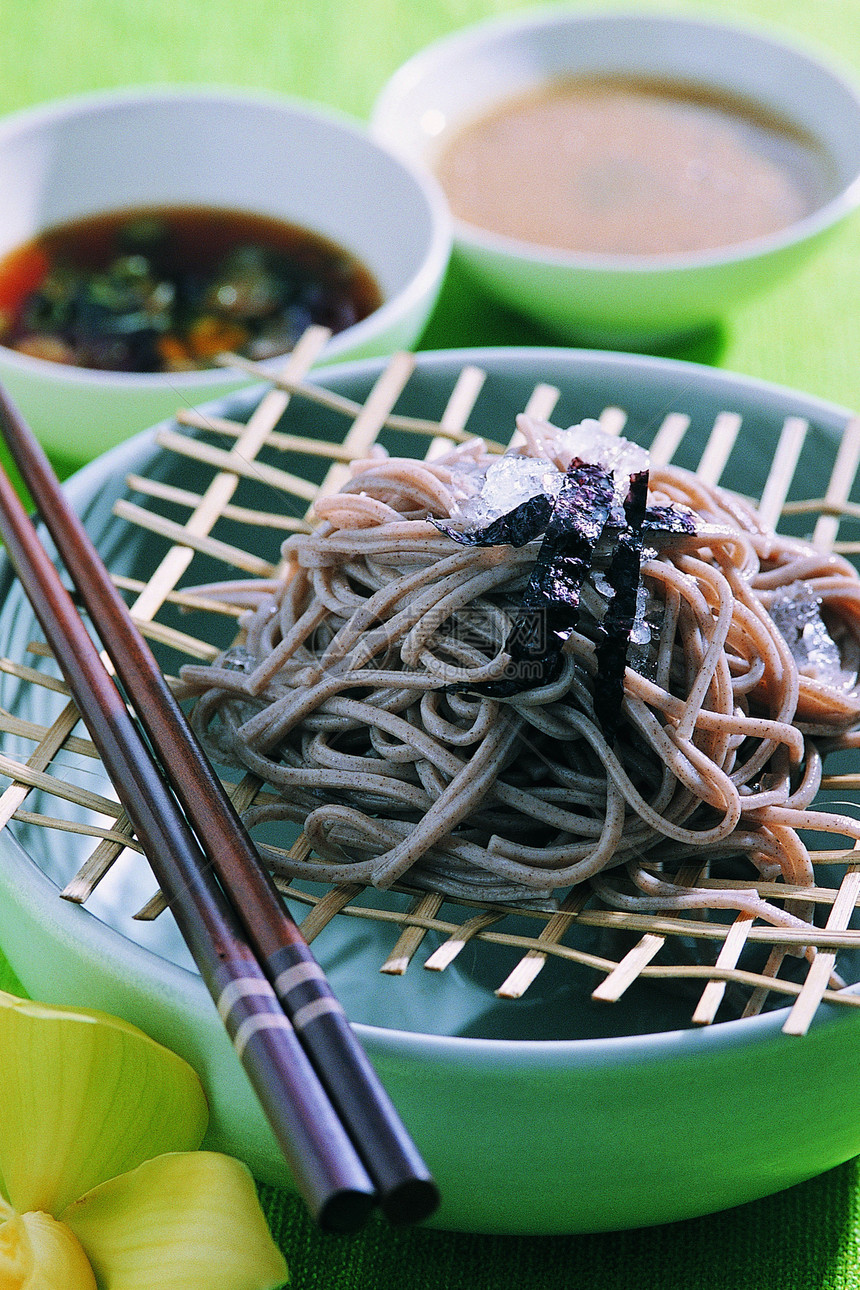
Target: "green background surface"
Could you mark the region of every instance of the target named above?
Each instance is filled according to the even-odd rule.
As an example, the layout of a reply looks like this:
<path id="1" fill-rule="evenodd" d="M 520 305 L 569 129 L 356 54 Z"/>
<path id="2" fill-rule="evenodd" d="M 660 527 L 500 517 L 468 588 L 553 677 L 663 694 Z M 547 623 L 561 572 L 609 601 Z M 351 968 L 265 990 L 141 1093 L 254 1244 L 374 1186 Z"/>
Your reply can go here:
<path id="1" fill-rule="evenodd" d="M 221 83 L 268 89 L 332 105 L 366 121 L 379 88 L 401 62 L 429 41 L 482 18 L 523 8 L 512 0 L 183 0 L 0 0 L 0 114 L 71 93 L 115 86 L 166 83 Z M 850 1162 L 824 1176 L 763 1201 L 708 1218 L 642 1231 L 579 1237 L 510 1238 L 392 1229 L 379 1221 L 354 1238 L 321 1237 L 294 1198 L 265 1189 L 261 1195 L 277 1239 L 283 1244 L 296 1290 L 500 1290 L 522 1286 L 553 1290 L 735 1290 L 852 1290 L 860 1285 L 860 1180 L 856 1162 Z M 805 271 L 728 319 L 715 334 L 675 356 L 700 360 L 801 389 L 849 407 L 860 409 L 860 221 L 856 217 Z M 860 80 L 860 0 L 727 0 L 706 6 L 683 0 L 658 5 L 630 0 L 615 7 L 694 12 L 744 20 L 803 41 Z M 426 348 L 500 343 L 537 344 L 554 339 L 479 295 L 453 267 L 421 345 Z M 0 956 L 0 988 L 17 988 Z M 779 1089 L 773 1090 L 774 1115 L 779 1116 Z"/>

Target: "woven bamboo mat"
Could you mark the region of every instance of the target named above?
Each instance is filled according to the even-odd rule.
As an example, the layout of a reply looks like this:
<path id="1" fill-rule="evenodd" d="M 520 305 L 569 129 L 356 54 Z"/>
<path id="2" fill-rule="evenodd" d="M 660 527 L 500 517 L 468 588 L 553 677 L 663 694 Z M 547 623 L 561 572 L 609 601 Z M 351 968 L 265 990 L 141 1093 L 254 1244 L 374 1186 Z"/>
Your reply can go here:
<path id="1" fill-rule="evenodd" d="M 467 364 L 454 383 L 441 417 L 426 420 L 396 414 L 395 408 L 413 373 L 414 357 L 399 353 L 385 365 L 364 402 L 358 405 L 313 384 L 307 375 L 326 341 L 326 332 L 311 329 L 245 423 L 223 420 L 188 409 L 158 435 L 160 453 L 194 463 L 193 479 L 209 478 L 203 490 L 192 490 L 153 474 L 131 476 L 114 512 L 120 521 L 152 536 L 162 553 L 146 582 L 117 576 L 139 625 L 156 649 L 164 647 L 181 660 L 209 660 L 218 652 L 212 640 L 236 619 L 235 608 L 190 592 L 200 561 L 221 568 L 221 578 L 272 576 L 278 564 L 263 553 L 291 532 L 307 531 L 312 500 L 341 486 L 353 461 L 392 432 L 408 439 L 416 456 L 431 457 L 473 436 L 468 425 L 486 375 Z M 850 925 L 860 894 L 860 860 L 851 849 L 834 849 L 816 856 L 838 880 L 798 890 L 777 882 L 748 882 L 772 903 L 798 897 L 815 905 L 818 925 L 812 935 L 773 927 L 742 913 L 728 922 L 701 915 L 637 915 L 603 907 L 586 887 L 569 890 L 556 909 L 485 908 L 427 892 L 407 892 L 410 899 L 398 910 L 355 883 L 311 892 L 307 883 L 281 883 L 293 907 L 303 907 L 302 931 L 312 942 L 333 918 L 355 918 L 396 927 L 396 942 L 379 966 L 381 973 L 444 972 L 469 944 L 500 944 L 516 954 L 516 965 L 497 985 L 497 995 L 514 1000 L 526 993 L 550 959 L 587 969 L 599 980 L 590 997 L 608 1003 L 619 1000 L 637 980 L 685 983 L 693 992 L 691 1024 L 706 1025 L 717 1019 L 729 985 L 743 989 L 742 1016 L 790 1002 L 784 1030 L 802 1035 L 822 1002 L 860 1007 L 860 995 L 829 988 L 837 953 L 860 949 L 860 931 Z M 10 783 L 0 797 L 0 828 L 12 823 L 92 838 L 92 849 L 62 896 L 84 904 L 121 855 L 139 850 L 119 805 L 68 772 L 70 763 L 91 764 L 95 754 L 87 738 L 75 733 L 79 716 L 70 701 L 49 724 L 28 721 L 0 707 L 0 738 L 32 749 L 26 757 L 0 752 L 0 772 Z M 788 515 L 805 517 L 818 547 L 855 555 L 860 544 L 840 540 L 840 522 L 860 515 L 850 493 L 860 461 L 860 422 L 850 422 L 835 453 L 824 496 L 787 503 L 809 425 L 794 416 L 785 419 L 759 504 L 764 519 L 775 526 Z M 743 421 L 728 409 L 713 419 L 696 472 L 711 484 L 720 481 Z M 44 664 L 46 648 L 33 640 L 29 658 L 1 659 L 0 669 L 24 685 L 65 693 L 63 683 Z M 681 410 L 665 415 L 649 448 L 654 462 L 673 461 L 690 427 L 690 417 Z M 290 428 L 294 408 L 316 404 L 339 421 L 340 435 L 323 439 Z M 613 955 L 587 951 L 577 944 L 577 927 L 621 934 L 600 943 L 622 947 Z M 522 410 L 550 418 L 560 391 L 538 384 Z M 248 775 L 229 789 L 240 811 L 267 790 Z M 860 785 L 859 771 L 826 776 L 823 787 L 848 798 Z M 605 430 L 619 433 L 628 419 L 622 409 L 608 406 L 599 417 Z M 218 631 L 185 632 L 176 620 L 186 613 L 218 625 Z M 720 879 L 699 876 L 699 865 L 690 862 L 679 879 L 719 887 Z M 165 904 L 158 894 L 134 915 L 142 921 L 159 916 Z M 73 802 L 80 811 L 72 819 L 44 808 L 51 800 Z M 762 948 L 767 960 L 756 971 L 743 966 L 744 950 Z M 801 943 L 816 947 L 811 965 L 793 953 Z M 309 843 L 300 835 L 290 853 L 307 856 Z M 243 499 L 243 483 L 253 483 L 254 505 Z"/>

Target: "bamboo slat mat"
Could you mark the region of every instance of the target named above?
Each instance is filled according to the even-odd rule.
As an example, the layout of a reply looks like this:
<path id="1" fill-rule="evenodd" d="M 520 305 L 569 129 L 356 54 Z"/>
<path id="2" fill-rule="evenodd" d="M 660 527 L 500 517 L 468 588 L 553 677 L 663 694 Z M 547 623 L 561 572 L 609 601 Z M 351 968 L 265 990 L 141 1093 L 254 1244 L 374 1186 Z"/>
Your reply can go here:
<path id="1" fill-rule="evenodd" d="M 468 425 L 486 374 L 467 364 L 455 381 L 441 417 L 425 420 L 395 413 L 396 403 L 412 377 L 415 359 L 404 353 L 391 358 L 360 405 L 314 385 L 307 375 L 327 337 L 321 329 L 310 330 L 244 424 L 185 410 L 157 438 L 160 452 L 204 468 L 209 481 L 201 491 L 150 475 L 131 475 L 114 511 L 119 521 L 153 537 L 164 551 L 146 582 L 117 576 L 137 622 L 156 648 L 165 647 L 182 660 L 208 661 L 218 652 L 210 633 L 185 632 L 174 621 L 183 612 L 228 629 L 238 611 L 215 598 L 192 592 L 198 559 L 222 567 L 221 578 L 272 577 L 278 564 L 264 552 L 291 532 L 308 530 L 313 498 L 341 487 L 352 460 L 362 458 L 391 431 L 408 438 L 416 455 L 431 457 L 473 436 Z M 397 929 L 396 943 L 377 966 L 386 975 L 422 970 L 444 974 L 467 946 L 496 945 L 516 953 L 516 966 L 497 982 L 496 994 L 512 1000 L 525 995 L 550 959 L 598 975 L 590 997 L 610 1005 L 638 981 L 685 982 L 693 990 L 689 1022 L 699 1026 L 715 1022 L 730 985 L 743 990 L 743 1016 L 789 1002 L 785 1031 L 804 1034 L 821 1002 L 860 1007 L 860 995 L 829 987 L 837 953 L 860 949 L 860 930 L 850 926 L 860 895 L 860 861 L 851 849 L 833 849 L 817 856 L 840 879 L 802 889 L 764 880 L 747 883 L 772 903 L 800 897 L 821 911 L 814 933 L 772 927 L 742 912 L 729 922 L 700 914 L 645 915 L 604 908 L 586 886 L 570 890 L 555 909 L 489 908 L 400 886 L 411 898 L 396 909 L 356 883 L 310 891 L 309 884 L 280 882 L 311 942 L 334 919 L 359 919 Z M 92 849 L 62 894 L 65 899 L 85 903 L 121 855 L 139 850 L 123 812 L 107 792 L 87 786 L 91 775 L 69 776 L 69 765 L 91 766 L 95 753 L 87 738 L 76 735 L 78 714 L 71 701 L 46 725 L 0 708 L 0 749 L 11 739 L 16 753 L 0 752 L 0 772 L 10 783 L 0 797 L 0 827 L 18 823 L 92 839 Z M 859 544 L 839 540 L 841 520 L 860 514 L 850 495 L 860 459 L 860 420 L 849 423 L 836 452 L 824 496 L 787 502 L 809 426 L 803 418 L 788 416 L 758 503 L 765 519 L 774 526 L 789 514 L 811 517 L 817 547 L 853 554 Z M 743 420 L 729 408 L 713 418 L 696 472 L 710 483 L 720 482 Z M 63 682 L 45 666 L 46 647 L 33 640 L 28 659 L 1 659 L 0 670 L 22 685 L 64 693 Z M 664 416 L 650 446 L 652 460 L 663 465 L 676 458 L 690 427 L 690 416 L 680 409 Z M 319 405 L 340 421 L 341 434 L 321 440 L 291 429 L 291 411 L 299 405 Z M 561 392 L 546 384 L 536 386 L 522 409 L 549 419 Z M 577 929 L 602 929 L 621 947 L 614 956 L 578 945 Z M 266 794 L 266 787 L 249 776 L 229 788 L 240 811 Z M 860 786 L 860 775 L 848 772 L 825 777 L 824 788 L 848 797 Z M 719 888 L 721 880 L 702 875 L 693 859 L 679 871 L 678 881 Z M 628 421 L 625 410 L 609 405 L 599 417 L 604 429 L 618 434 Z M 745 948 L 763 946 L 767 962 L 756 971 L 743 964 Z M 134 915 L 141 920 L 156 918 L 165 908 L 159 893 Z M 266 503 L 248 505 L 241 484 L 250 481 Z M 79 810 L 70 818 L 45 806 L 51 802 L 71 802 Z M 802 944 L 816 947 L 811 965 L 792 953 Z M 300 835 L 289 854 L 308 856 L 310 844 Z"/>

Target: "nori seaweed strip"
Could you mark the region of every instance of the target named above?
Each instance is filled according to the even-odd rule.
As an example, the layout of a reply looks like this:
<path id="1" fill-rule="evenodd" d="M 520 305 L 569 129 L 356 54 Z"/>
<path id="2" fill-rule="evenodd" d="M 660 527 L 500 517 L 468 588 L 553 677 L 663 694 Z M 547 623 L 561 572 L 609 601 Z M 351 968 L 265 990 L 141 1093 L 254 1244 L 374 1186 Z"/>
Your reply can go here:
<path id="1" fill-rule="evenodd" d="M 673 534 L 687 534 L 696 532 L 696 524 L 693 516 L 689 513 L 677 510 L 671 505 L 648 507 L 645 511 L 642 523 L 642 529 L 644 537 L 653 532 Z"/>
<path id="2" fill-rule="evenodd" d="M 642 471 L 631 476 L 629 492 L 624 504 L 627 527 L 620 535 L 612 554 L 606 577 L 614 592 L 598 630 L 596 654 L 598 668 L 594 689 L 595 714 L 608 743 L 612 743 L 618 728 L 624 691 L 623 686 L 630 635 L 636 615 L 643 542 L 643 527 L 647 513 L 648 471 Z"/>
<path id="3" fill-rule="evenodd" d="M 542 493 L 528 499 L 509 512 L 499 517 L 483 528 L 469 531 L 458 529 L 440 520 L 431 520 L 438 530 L 461 545 L 485 547 L 504 544 L 521 547 L 534 540 L 545 530 L 553 511 L 555 499 Z M 688 513 L 676 511 L 672 505 L 647 507 L 642 524 L 643 533 L 683 534 L 695 532 L 695 521 Z"/>
<path id="4" fill-rule="evenodd" d="M 542 493 L 531 497 L 506 514 L 499 517 L 483 528 L 470 531 L 462 531 L 438 521 L 432 521 L 440 531 L 460 544 L 478 546 L 508 545 L 520 547 L 537 538 L 545 529 L 553 511 L 554 498 Z"/>
<path id="5" fill-rule="evenodd" d="M 551 682 L 561 671 L 563 643 L 578 621 L 580 588 L 591 566 L 593 554 L 608 519 L 613 498 L 613 480 L 604 467 L 575 459 L 568 468 L 563 485 L 555 501 L 529 582 L 505 647 L 511 658 L 506 678 L 474 687 L 476 692 L 492 697 L 505 698 Z"/>

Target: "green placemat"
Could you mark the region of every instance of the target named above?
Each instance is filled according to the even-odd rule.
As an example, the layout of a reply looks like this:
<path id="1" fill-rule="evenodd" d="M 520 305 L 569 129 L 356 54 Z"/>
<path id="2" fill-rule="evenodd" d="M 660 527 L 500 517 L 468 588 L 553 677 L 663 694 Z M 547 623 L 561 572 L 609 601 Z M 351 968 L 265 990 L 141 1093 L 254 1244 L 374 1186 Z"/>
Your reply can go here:
<path id="1" fill-rule="evenodd" d="M 860 1284 L 857 1165 L 853 1162 L 772 1198 L 709 1218 L 636 1231 L 589 1236 L 536 1238 L 474 1236 L 423 1231 L 396 1232 L 377 1224 L 349 1240 L 319 1238 L 293 1201 L 264 1194 L 263 1200 L 275 1235 L 289 1258 L 295 1290 L 502 1290 L 689 1290 L 855 1290 Z"/>

